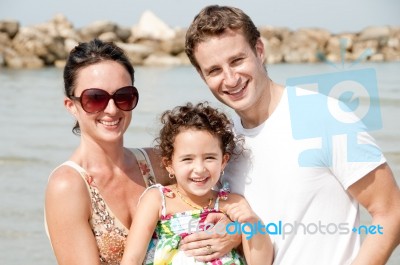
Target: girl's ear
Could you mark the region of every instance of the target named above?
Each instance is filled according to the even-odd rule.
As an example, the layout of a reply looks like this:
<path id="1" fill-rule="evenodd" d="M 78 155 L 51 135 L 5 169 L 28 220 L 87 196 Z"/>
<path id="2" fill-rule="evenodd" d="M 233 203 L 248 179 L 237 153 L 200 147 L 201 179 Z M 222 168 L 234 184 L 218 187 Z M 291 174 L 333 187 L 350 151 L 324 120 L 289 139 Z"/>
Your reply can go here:
<path id="1" fill-rule="evenodd" d="M 171 165 L 171 160 L 170 162 L 167 158 L 163 157 L 162 160 L 162 162 L 167 171 L 171 174 L 174 174 L 174 171 Z"/>
<path id="2" fill-rule="evenodd" d="M 230 156 L 227 152 L 226 154 L 223 155 L 222 160 L 222 171 L 223 171 L 227 164 L 229 160 Z"/>

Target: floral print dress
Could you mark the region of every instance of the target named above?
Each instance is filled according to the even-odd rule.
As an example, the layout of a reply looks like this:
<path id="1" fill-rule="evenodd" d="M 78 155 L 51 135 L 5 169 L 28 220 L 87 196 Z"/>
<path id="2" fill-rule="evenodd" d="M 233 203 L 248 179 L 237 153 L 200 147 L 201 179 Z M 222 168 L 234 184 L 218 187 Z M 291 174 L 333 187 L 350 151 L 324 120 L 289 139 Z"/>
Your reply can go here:
<path id="1" fill-rule="evenodd" d="M 211 262 L 206 263 L 197 261 L 192 257 L 186 256 L 184 252 L 178 249 L 179 245 L 181 239 L 190 234 L 204 229 L 204 222 L 208 214 L 218 212 L 219 199 L 224 196 L 227 196 L 225 190 L 221 190 L 216 201 L 213 209 L 198 210 L 197 209 L 166 215 L 165 196 L 172 191 L 157 183 L 149 188 L 158 188 L 162 196 L 162 213 L 161 220 L 158 221 L 155 232 L 155 236 L 158 240 L 152 240 L 149 246 L 149 250 L 144 264 L 149 265 L 182 265 L 199 264 L 222 265 L 242 265 L 246 264 L 244 258 L 239 255 L 235 249 L 224 256 Z"/>

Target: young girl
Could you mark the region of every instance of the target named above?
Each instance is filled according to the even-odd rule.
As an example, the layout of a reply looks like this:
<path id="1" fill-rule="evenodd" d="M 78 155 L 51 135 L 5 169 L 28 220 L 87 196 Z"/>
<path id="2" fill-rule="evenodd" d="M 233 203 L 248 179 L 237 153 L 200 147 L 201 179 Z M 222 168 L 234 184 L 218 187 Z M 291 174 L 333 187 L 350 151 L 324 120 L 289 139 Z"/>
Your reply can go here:
<path id="1" fill-rule="evenodd" d="M 242 243 L 246 261 L 234 249 L 224 256 L 209 263 L 198 262 L 192 257 L 186 256 L 184 252 L 179 250 L 179 241 L 188 234 L 211 228 L 204 221 L 209 213 L 224 213 L 233 221 L 253 224 L 261 221 L 242 196 L 235 194 L 228 194 L 225 188 L 218 192 L 211 189 L 217 184 L 230 157 L 235 151 L 237 139 L 231 130 L 232 126 L 226 115 L 211 107 L 206 104 L 201 103 L 194 106 L 189 103 L 184 106 L 179 106 L 162 114 L 161 120 L 164 125 L 157 140 L 163 163 L 169 173 L 169 178 L 176 178 L 176 184 L 167 186 L 157 184 L 147 189 L 142 196 L 139 202 L 136 214 L 131 226 L 124 255 L 121 264 L 150 264 L 172 264 L 176 265 L 203 264 L 260 264 L 264 265 L 272 263 L 272 245 L 268 236 L 258 233 L 247 239 L 245 234 L 242 235 Z M 154 253 L 145 253 L 155 230 L 157 239 Z M 204 248 L 204 255 L 211 255 L 213 251 L 213 246 L 207 244 Z"/>

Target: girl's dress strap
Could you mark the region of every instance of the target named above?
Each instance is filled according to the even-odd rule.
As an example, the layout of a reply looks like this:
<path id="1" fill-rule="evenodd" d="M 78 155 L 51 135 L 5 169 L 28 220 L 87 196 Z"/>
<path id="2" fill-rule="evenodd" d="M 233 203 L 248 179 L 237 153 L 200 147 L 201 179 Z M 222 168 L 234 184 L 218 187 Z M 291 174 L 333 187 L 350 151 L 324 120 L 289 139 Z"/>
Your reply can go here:
<path id="1" fill-rule="evenodd" d="M 142 197 L 149 189 L 156 188 L 159 190 L 162 200 L 162 213 L 161 211 L 162 216 L 165 216 L 166 214 L 166 204 L 165 195 L 164 193 L 169 191 L 169 189 L 158 183 L 153 185 L 152 185 L 146 188 L 146 189 L 142 194 L 139 199 L 139 203 Z"/>
<path id="2" fill-rule="evenodd" d="M 217 211 L 219 211 L 219 203 L 220 199 L 225 200 L 227 199 L 229 192 L 230 194 L 230 189 L 229 184 L 228 182 L 224 182 L 223 184 L 222 182 L 222 188 L 219 190 L 218 195 L 216 201 L 214 205 L 214 209 Z"/>
<path id="3" fill-rule="evenodd" d="M 149 158 L 148 155 L 144 149 L 140 148 L 131 148 L 128 150 L 132 151 L 135 156 L 137 161 L 144 180 L 146 187 L 149 187 L 155 184 L 156 184 L 156 180 L 154 172 Z"/>

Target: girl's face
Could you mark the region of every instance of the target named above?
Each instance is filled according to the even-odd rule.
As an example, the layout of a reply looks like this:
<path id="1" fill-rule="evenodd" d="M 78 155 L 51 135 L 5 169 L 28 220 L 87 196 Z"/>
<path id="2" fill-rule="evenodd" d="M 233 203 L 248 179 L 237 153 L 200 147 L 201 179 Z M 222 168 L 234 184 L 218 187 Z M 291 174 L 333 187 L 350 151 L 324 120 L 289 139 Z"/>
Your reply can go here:
<path id="1" fill-rule="evenodd" d="M 167 167 L 168 173 L 175 175 L 178 187 L 181 193 L 190 198 L 200 197 L 211 194 L 211 188 L 216 185 L 225 166 L 229 158 L 229 154 L 223 154 L 221 148 L 221 143 L 219 138 L 204 130 L 199 130 L 187 129 L 178 133 L 178 134 L 175 138 L 173 146 L 174 150 L 171 161 Z"/>
<path id="2" fill-rule="evenodd" d="M 132 111 L 124 111 L 116 107 L 114 100 L 110 99 L 105 109 L 97 113 L 88 113 L 83 109 L 78 100 L 73 100 L 65 98 L 65 105 L 70 112 L 75 116 L 79 123 L 82 137 L 91 139 L 97 142 L 108 142 L 123 141 L 123 135 L 130 123 L 131 119 Z M 76 84 L 74 96 L 80 97 L 83 90 L 91 88 L 98 88 L 107 91 L 110 95 L 120 88 L 132 85 L 131 76 L 123 66 L 116 62 L 112 61 L 102 61 L 102 62 L 91 65 L 79 70 L 76 80 Z"/>

